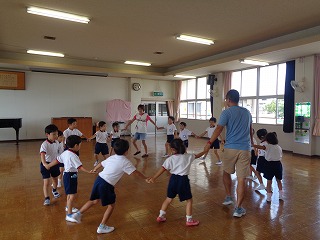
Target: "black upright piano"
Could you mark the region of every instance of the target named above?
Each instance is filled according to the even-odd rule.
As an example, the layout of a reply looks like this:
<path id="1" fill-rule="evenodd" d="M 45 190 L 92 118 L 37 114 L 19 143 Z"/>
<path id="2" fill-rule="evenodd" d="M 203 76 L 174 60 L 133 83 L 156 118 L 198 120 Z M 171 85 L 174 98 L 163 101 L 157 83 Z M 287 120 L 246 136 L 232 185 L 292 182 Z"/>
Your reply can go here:
<path id="1" fill-rule="evenodd" d="M 0 128 L 14 128 L 16 132 L 16 143 L 18 146 L 19 142 L 19 129 L 21 128 L 22 124 L 22 118 L 7 118 L 3 119 L 0 119 Z"/>

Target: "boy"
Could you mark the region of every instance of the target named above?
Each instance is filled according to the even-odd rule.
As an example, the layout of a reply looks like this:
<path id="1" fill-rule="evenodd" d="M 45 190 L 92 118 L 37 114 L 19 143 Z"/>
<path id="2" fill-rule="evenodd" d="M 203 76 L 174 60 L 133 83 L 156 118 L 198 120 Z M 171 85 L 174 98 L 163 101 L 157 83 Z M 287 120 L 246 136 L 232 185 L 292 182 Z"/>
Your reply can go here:
<path id="1" fill-rule="evenodd" d="M 87 140 L 88 138 L 80 132 L 77 128 L 77 120 L 74 118 L 69 118 L 67 121 L 68 125 L 68 127 L 63 133 L 64 139 L 64 143 L 66 146 L 66 140 L 69 136 L 74 135 L 86 138 Z"/>
<path id="2" fill-rule="evenodd" d="M 111 143 L 110 156 L 112 155 L 113 151 L 114 144 L 117 139 L 120 139 L 121 133 L 121 131 L 119 129 L 119 124 L 118 122 L 114 122 L 113 124 L 112 122 L 112 130 L 110 134 L 109 139 L 111 139 Z"/>
<path id="3" fill-rule="evenodd" d="M 186 148 L 186 152 L 188 147 L 189 143 L 188 140 L 188 136 L 192 135 L 193 136 L 197 137 L 193 132 L 186 128 L 187 124 L 184 122 L 182 122 L 178 125 L 180 126 L 180 130 L 179 137 L 183 142 L 183 143 Z"/>
<path id="4" fill-rule="evenodd" d="M 198 136 L 199 138 L 204 136 L 206 133 L 209 139 L 210 139 L 214 132 L 216 128 L 216 119 L 215 117 L 211 117 L 209 120 L 209 122 L 210 126 L 206 129 L 207 130 Z M 210 149 L 214 149 L 214 153 L 216 156 L 218 160 L 216 163 L 216 165 L 221 165 L 222 163 L 222 162 L 218 153 L 218 149 L 220 149 L 220 142 L 218 138 L 210 145 Z M 204 160 L 206 157 L 208 153 L 208 152 L 200 159 Z M 218 136 L 220 137 L 222 144 L 224 141 L 221 135 Z"/>
<path id="5" fill-rule="evenodd" d="M 57 139 L 59 143 L 58 156 L 62 154 L 64 150 L 63 141 L 63 132 L 59 130 L 58 131 L 58 139 Z M 59 164 L 60 175 L 58 177 L 58 182 L 57 186 L 59 189 L 62 185 L 62 179 L 64 168 L 63 162 Z"/>
<path id="6" fill-rule="evenodd" d="M 134 118 L 127 123 L 124 129 L 125 130 L 127 130 L 128 126 L 129 126 L 135 121 L 137 121 L 136 130 L 136 132 L 133 139 L 133 144 L 136 150 L 137 151 L 133 154 L 136 155 L 137 155 L 141 153 L 141 152 L 138 148 L 137 144 L 136 143 L 137 140 L 142 140 L 142 143 L 144 147 L 145 153 L 146 154 L 142 155 L 143 158 L 148 157 L 148 154 L 146 142 L 145 142 L 147 130 L 147 122 L 149 121 L 153 124 L 154 124 L 157 129 L 158 129 L 155 122 L 152 120 L 148 114 L 144 112 L 144 105 L 140 104 L 138 107 L 138 112 L 134 117 Z"/>
<path id="7" fill-rule="evenodd" d="M 138 176 L 144 179 L 148 179 L 141 173 L 140 173 L 126 157 L 128 155 L 129 143 L 128 141 L 122 139 L 118 139 L 114 144 L 114 148 L 115 154 L 111 156 L 107 159 L 98 164 L 91 172 L 96 172 L 101 166 L 104 168 L 102 172 L 100 172 L 93 186 L 91 195 L 90 200 L 85 203 L 81 209 L 74 215 L 75 221 L 80 222 L 81 216 L 87 210 L 100 201 L 102 206 L 108 206 L 104 214 L 101 222 L 97 230 L 97 233 L 109 233 L 113 231 L 114 227 L 107 226 L 107 221 L 111 216 L 115 206 L 116 195 L 114 189 L 115 184 L 120 180 L 124 173 L 129 175 L 133 174 Z"/>
<path id="8" fill-rule="evenodd" d="M 167 126 L 157 128 L 158 130 L 162 129 L 166 129 L 167 131 L 167 140 L 165 144 L 166 153 L 161 157 L 169 157 L 171 155 L 171 151 L 170 144 L 172 140 L 176 138 L 177 130 L 175 125 L 174 124 L 174 120 L 175 120 L 173 116 L 169 116 L 168 119 L 168 125 L 165 125 Z"/>
<path id="9" fill-rule="evenodd" d="M 59 166 L 55 166 L 51 168 L 46 168 L 46 166 L 57 158 L 59 149 L 59 144 L 57 140 L 58 136 L 58 130 L 57 126 L 51 124 L 45 127 L 45 132 L 47 139 L 41 144 L 40 151 L 41 162 L 40 165 L 40 171 L 42 175 L 43 179 L 43 190 L 45 199 L 43 205 L 47 206 L 50 205 L 49 189 L 50 183 L 50 175 L 52 179 L 52 193 L 55 199 L 60 197 L 59 191 L 58 193 L 57 188 L 57 184 L 58 176 L 60 175 Z"/>
<path id="10" fill-rule="evenodd" d="M 95 151 L 94 155 L 96 162 L 95 160 L 94 166 L 96 166 L 99 162 L 99 156 L 100 152 L 102 154 L 104 159 L 106 159 L 108 154 L 109 154 L 109 151 L 107 143 L 108 134 L 106 130 L 107 127 L 106 122 L 102 121 L 101 120 L 98 124 L 99 130 L 92 136 L 88 138 L 88 141 L 90 141 L 94 138 L 96 138 Z"/>
<path id="11" fill-rule="evenodd" d="M 81 136 L 71 135 L 66 140 L 66 144 L 69 149 L 65 151 L 55 160 L 57 161 L 52 162 L 46 167 L 47 169 L 56 165 L 60 163 L 64 163 L 64 171 L 63 180 L 64 184 L 65 192 L 67 196 L 67 203 L 66 210 L 67 212 L 65 220 L 71 222 L 77 222 L 72 215 L 76 214 L 71 212 L 76 211 L 78 210 L 73 207 L 73 202 L 75 198 L 75 194 L 77 193 L 78 178 L 78 170 L 81 170 L 85 172 L 90 173 L 90 171 L 86 170 L 82 165 L 81 161 L 76 153 L 80 150 L 81 144 Z"/>

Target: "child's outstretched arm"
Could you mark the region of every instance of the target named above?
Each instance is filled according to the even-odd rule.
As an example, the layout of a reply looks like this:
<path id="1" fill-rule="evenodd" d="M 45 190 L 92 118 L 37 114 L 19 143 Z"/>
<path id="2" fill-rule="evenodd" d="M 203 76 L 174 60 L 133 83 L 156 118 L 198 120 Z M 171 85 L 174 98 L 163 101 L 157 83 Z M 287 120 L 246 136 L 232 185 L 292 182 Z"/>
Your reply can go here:
<path id="1" fill-rule="evenodd" d="M 146 181 L 149 183 L 154 183 L 154 182 L 160 175 L 166 171 L 167 170 L 163 167 L 160 169 L 159 170 L 153 177 L 147 179 Z"/>
<path id="2" fill-rule="evenodd" d="M 135 120 L 135 118 L 132 119 L 128 122 L 124 128 L 124 130 L 128 130 L 127 129 Z"/>
<path id="3" fill-rule="evenodd" d="M 136 170 L 133 172 L 131 173 L 133 174 L 140 177 L 141 178 L 146 180 L 147 179 L 148 179 L 146 176 L 139 171 L 137 170 Z"/>
<path id="4" fill-rule="evenodd" d="M 94 168 L 95 169 L 90 170 L 90 173 L 96 173 L 99 168 L 102 167 L 101 162 L 97 164 Z"/>
<path id="5" fill-rule="evenodd" d="M 203 151 L 197 154 L 193 154 L 195 155 L 195 158 L 199 158 L 204 155 L 207 151 Z"/>
<path id="6" fill-rule="evenodd" d="M 79 170 L 84 171 L 82 172 L 92 173 L 92 172 L 86 169 L 81 165 L 78 169 Z"/>
<path id="7" fill-rule="evenodd" d="M 96 132 L 95 134 L 88 138 L 86 139 L 89 141 L 90 141 L 96 137 Z"/>
<path id="8" fill-rule="evenodd" d="M 158 128 L 156 124 L 156 122 L 154 122 L 150 117 L 149 121 L 154 125 L 155 125 L 155 126 L 158 131 Z"/>
<path id="9" fill-rule="evenodd" d="M 254 148 L 265 150 L 266 150 L 266 147 L 264 146 L 258 145 L 254 145 L 253 144 Z"/>
<path id="10" fill-rule="evenodd" d="M 206 133 L 207 135 L 207 131 L 204 132 L 197 136 L 198 135 L 194 135 L 198 138 L 200 138 L 203 137 Z"/>
<path id="11" fill-rule="evenodd" d="M 44 165 L 47 170 L 48 170 L 52 167 L 60 163 L 58 160 L 55 160 L 53 161 L 49 164 L 45 163 L 47 164 Z"/>

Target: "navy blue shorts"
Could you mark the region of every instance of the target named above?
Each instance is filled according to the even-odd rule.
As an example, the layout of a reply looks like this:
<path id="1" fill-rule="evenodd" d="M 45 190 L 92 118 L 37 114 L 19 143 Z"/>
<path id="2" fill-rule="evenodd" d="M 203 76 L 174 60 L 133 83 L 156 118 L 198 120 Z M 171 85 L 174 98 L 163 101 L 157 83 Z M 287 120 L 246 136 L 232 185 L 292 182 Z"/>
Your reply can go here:
<path id="1" fill-rule="evenodd" d="M 114 148 L 114 143 L 121 138 L 112 138 L 111 145 L 112 148 Z"/>
<path id="2" fill-rule="evenodd" d="M 282 166 L 281 161 L 267 161 L 265 167 L 264 178 L 266 178 L 268 180 L 272 180 L 274 176 L 275 177 L 279 180 L 282 180 L 282 173 L 283 169 Z"/>
<path id="3" fill-rule="evenodd" d="M 264 156 L 259 156 L 257 160 L 257 165 L 256 170 L 261 173 L 264 173 L 265 171 L 265 166 L 267 162 L 267 161 Z"/>
<path id="4" fill-rule="evenodd" d="M 71 194 L 75 194 L 77 193 L 78 177 L 78 173 L 76 172 L 64 172 L 63 177 L 63 181 L 66 195 Z"/>
<path id="5" fill-rule="evenodd" d="M 167 143 L 171 143 L 172 140 L 174 140 L 174 135 L 167 135 Z"/>
<path id="6" fill-rule="evenodd" d="M 251 152 L 251 165 L 256 165 L 257 161 L 257 156 L 255 154 L 255 150 L 252 149 Z"/>
<path id="7" fill-rule="evenodd" d="M 59 164 L 52 167 L 48 170 L 43 166 L 42 161 L 40 164 L 40 171 L 42 175 L 43 179 L 47 179 L 51 177 L 53 177 L 54 178 L 59 176 L 60 175 Z M 49 164 L 48 161 L 47 163 Z"/>
<path id="8" fill-rule="evenodd" d="M 167 192 L 167 197 L 172 199 L 176 197 L 177 193 L 181 202 L 192 198 L 191 189 L 189 179 L 187 175 L 183 176 L 177 175 L 172 174 L 170 178 L 168 187 Z"/>
<path id="9" fill-rule="evenodd" d="M 183 143 L 186 148 L 188 148 L 189 143 L 188 140 L 184 140 Z"/>
<path id="10" fill-rule="evenodd" d="M 98 143 L 98 141 L 95 145 L 95 154 L 99 154 L 101 153 L 103 155 L 107 155 L 109 152 L 108 145 L 105 143 Z"/>
<path id="11" fill-rule="evenodd" d="M 98 176 L 95 181 L 93 186 L 90 198 L 91 202 L 92 201 L 99 199 L 100 199 L 101 203 L 102 206 L 106 206 L 112 204 L 114 204 L 116 199 L 116 195 L 114 191 L 114 187 L 99 176 Z"/>
<path id="12" fill-rule="evenodd" d="M 220 149 L 220 142 L 217 138 L 210 146 L 210 149 Z"/>

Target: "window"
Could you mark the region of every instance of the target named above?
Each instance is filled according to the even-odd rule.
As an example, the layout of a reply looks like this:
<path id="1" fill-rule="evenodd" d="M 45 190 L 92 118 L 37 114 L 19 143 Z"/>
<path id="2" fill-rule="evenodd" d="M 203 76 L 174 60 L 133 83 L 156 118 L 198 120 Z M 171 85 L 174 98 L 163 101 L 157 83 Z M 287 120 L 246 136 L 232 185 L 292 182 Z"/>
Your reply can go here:
<path id="1" fill-rule="evenodd" d="M 181 92 L 180 114 L 180 118 L 208 120 L 211 116 L 210 92 L 209 94 L 210 87 L 207 83 L 207 77 L 203 77 L 201 78 L 186 80 L 182 81 Z"/>
<path id="2" fill-rule="evenodd" d="M 165 104 L 159 104 L 158 107 L 158 116 L 167 116 L 168 115 L 167 110 L 167 105 Z"/>
<path id="3" fill-rule="evenodd" d="M 286 63 L 274 65 L 256 68 L 233 72 L 231 82 L 231 88 L 239 91 L 240 97 L 239 105 L 245 107 L 251 112 L 254 123 L 273 124 L 283 124 L 284 108 L 284 92 L 286 68 Z"/>

